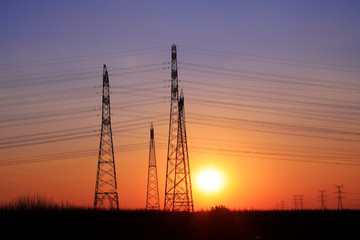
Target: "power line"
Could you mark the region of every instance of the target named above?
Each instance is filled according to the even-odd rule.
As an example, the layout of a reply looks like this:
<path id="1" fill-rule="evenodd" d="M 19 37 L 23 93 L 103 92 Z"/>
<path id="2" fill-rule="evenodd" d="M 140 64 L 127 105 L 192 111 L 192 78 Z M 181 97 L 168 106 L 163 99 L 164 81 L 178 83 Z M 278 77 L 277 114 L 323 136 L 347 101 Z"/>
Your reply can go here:
<path id="1" fill-rule="evenodd" d="M 267 63 L 285 65 L 299 67 L 307 68 L 320 69 L 335 71 L 347 72 L 360 73 L 360 67 L 339 64 L 325 63 L 318 62 L 314 61 L 294 59 L 284 58 L 265 56 L 250 54 L 233 52 L 214 50 L 202 48 L 192 47 L 180 45 L 184 48 L 183 51 L 191 53 L 207 55 L 218 57 L 243 60 L 246 61 L 251 61 Z"/>
<path id="2" fill-rule="evenodd" d="M 329 88 L 331 89 L 335 87 L 346 90 L 351 91 L 360 91 L 360 86 L 355 83 L 335 81 L 329 80 L 312 78 L 295 76 L 278 74 L 265 73 L 253 71 L 234 69 L 215 66 L 208 65 L 204 65 L 192 63 L 181 63 L 186 66 L 184 69 L 187 70 L 199 72 L 210 73 L 215 75 L 235 77 L 239 79 L 251 79 L 251 80 L 270 83 L 287 84 L 298 86 Z"/>
<path id="3" fill-rule="evenodd" d="M 33 60 L 16 62 L 8 63 L 0 63 L 0 68 L 6 69 L 23 67 L 27 67 L 44 66 L 61 64 L 70 63 L 89 61 L 114 58 L 132 56 L 154 53 L 159 52 L 165 52 L 166 50 L 163 45 L 162 47 L 155 47 L 132 50 L 120 51 L 115 51 L 104 53 L 93 54 L 89 55 L 85 55 L 71 56 L 59 58 L 53 58 L 38 60 Z"/>

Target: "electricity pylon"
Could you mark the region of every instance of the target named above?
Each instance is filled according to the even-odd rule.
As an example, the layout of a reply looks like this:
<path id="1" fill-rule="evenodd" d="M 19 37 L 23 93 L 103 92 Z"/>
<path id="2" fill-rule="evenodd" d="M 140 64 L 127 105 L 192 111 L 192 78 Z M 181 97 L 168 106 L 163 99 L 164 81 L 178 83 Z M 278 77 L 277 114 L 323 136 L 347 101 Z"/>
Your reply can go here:
<path id="1" fill-rule="evenodd" d="M 184 98 L 182 90 L 181 92 L 178 110 L 179 110 L 179 114 L 178 135 L 176 160 L 175 169 L 175 177 L 174 181 L 175 189 L 173 204 L 173 211 L 189 211 L 193 212 L 194 210 L 192 192 L 191 180 L 188 150 L 186 131 L 186 124 L 185 115 Z"/>
<path id="2" fill-rule="evenodd" d="M 281 200 L 283 201 L 280 201 L 281 205 L 281 210 L 284 211 L 285 209 L 285 201 Z"/>
<path id="3" fill-rule="evenodd" d="M 164 210 L 168 211 L 173 210 L 174 189 L 175 169 L 176 158 L 177 146 L 178 124 L 178 115 L 179 117 L 178 108 L 178 83 L 177 60 L 177 56 L 176 45 L 173 43 L 171 51 L 171 95 L 170 110 L 169 133 L 168 144 L 167 161 L 166 178 L 165 189 Z"/>
<path id="4" fill-rule="evenodd" d="M 101 131 L 99 152 L 98 161 L 96 183 L 95 189 L 94 208 L 101 208 L 118 209 L 119 207 L 118 201 L 117 184 L 115 166 L 113 143 L 111 124 L 110 100 L 109 83 L 109 78 L 107 69 L 104 63 L 103 70 L 103 79 L 102 102 L 102 112 Z"/>
<path id="5" fill-rule="evenodd" d="M 147 210 L 160 210 L 159 198 L 158 183 L 157 173 L 156 158 L 155 147 L 154 132 L 153 123 L 151 123 L 150 132 L 149 156 L 148 171 L 147 188 L 146 209 Z"/>
<path id="6" fill-rule="evenodd" d="M 341 191 L 341 188 L 345 187 L 342 185 L 336 185 L 334 186 L 338 189 L 337 193 L 338 197 L 337 195 L 338 205 L 338 210 L 343 210 L 342 197 L 342 195 L 341 194 L 345 192 Z"/>
<path id="7" fill-rule="evenodd" d="M 300 204 L 300 210 L 303 210 L 303 195 L 301 194 L 297 195 L 299 196 Z"/>
<path id="8" fill-rule="evenodd" d="M 167 160 L 166 179 L 165 188 L 164 211 L 193 211 L 193 203 L 192 196 L 188 154 L 186 134 L 185 121 L 184 100 L 179 100 L 178 85 L 177 54 L 176 45 L 173 43 L 171 50 L 171 100 L 170 111 L 169 132 L 168 145 Z M 179 113 L 179 107 L 181 107 L 183 112 Z"/>
<path id="9" fill-rule="evenodd" d="M 298 195 L 294 194 L 296 195 L 293 195 L 294 203 L 294 210 L 297 210 L 298 209 L 297 204 L 297 199 Z"/>
<path id="10" fill-rule="evenodd" d="M 320 210 L 324 210 L 322 211 L 326 210 L 325 203 L 325 194 L 324 196 L 325 190 L 319 190 L 320 194 L 320 199 L 321 203 Z"/>

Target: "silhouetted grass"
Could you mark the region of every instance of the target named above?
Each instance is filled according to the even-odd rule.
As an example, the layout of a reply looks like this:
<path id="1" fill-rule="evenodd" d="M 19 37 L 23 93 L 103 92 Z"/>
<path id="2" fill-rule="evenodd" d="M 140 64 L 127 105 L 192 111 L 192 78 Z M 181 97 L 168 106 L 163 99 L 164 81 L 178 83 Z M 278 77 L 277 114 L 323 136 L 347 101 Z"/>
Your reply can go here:
<path id="1" fill-rule="evenodd" d="M 70 206 L 69 204 L 57 204 L 45 197 L 37 195 L 32 195 L 23 196 L 12 202 L 2 205 L 0 209 L 0 217 L 3 236 L 20 237 L 24 234 L 28 237 L 65 238 L 96 238 L 113 237 L 119 239 L 255 239 L 347 239 L 350 235 L 356 239 L 359 234 L 358 225 L 358 220 L 360 216 L 360 211 L 320 211 L 316 210 L 296 211 L 232 211 L 222 206 L 215 207 L 208 211 L 191 213 L 183 212 L 173 213 L 161 211 L 130 210 L 110 211 L 81 207 Z"/>
<path id="2" fill-rule="evenodd" d="M 60 204 L 54 202 L 53 199 L 47 197 L 47 196 L 38 193 L 34 194 L 24 194 L 9 202 L 2 203 L 0 206 L 0 210 L 3 212 L 24 212 L 47 211 L 67 211 L 73 209 L 78 209 L 79 207 L 74 206 L 66 202 L 66 203 L 63 202 Z"/>

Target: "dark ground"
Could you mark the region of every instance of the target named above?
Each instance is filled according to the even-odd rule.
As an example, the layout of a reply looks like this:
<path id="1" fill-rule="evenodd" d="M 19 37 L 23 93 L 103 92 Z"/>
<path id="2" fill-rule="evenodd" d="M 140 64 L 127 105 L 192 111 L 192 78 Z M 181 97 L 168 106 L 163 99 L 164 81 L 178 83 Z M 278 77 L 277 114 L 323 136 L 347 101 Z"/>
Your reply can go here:
<path id="1" fill-rule="evenodd" d="M 11 236 L 11 239 L 23 237 L 58 239 L 66 237 L 71 239 L 78 238 L 83 239 L 88 238 L 93 239 L 110 237 L 117 239 L 250 239 L 360 239 L 360 211 L 345 210 L 341 211 L 315 211 L 311 210 L 301 211 L 230 211 L 226 209 L 217 209 L 209 212 L 179 213 L 135 211 L 98 211 L 82 208 L 71 208 L 67 209 L 40 209 L 22 210 L 0 209 L 0 226 L 2 236 Z"/>

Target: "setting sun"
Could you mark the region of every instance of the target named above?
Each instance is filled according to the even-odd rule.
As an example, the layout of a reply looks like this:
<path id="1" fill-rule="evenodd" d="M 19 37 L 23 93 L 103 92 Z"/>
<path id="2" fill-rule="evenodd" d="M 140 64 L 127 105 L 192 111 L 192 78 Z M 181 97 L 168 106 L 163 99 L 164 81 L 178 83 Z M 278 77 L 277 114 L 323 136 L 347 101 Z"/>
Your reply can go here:
<path id="1" fill-rule="evenodd" d="M 197 179 L 197 185 L 198 183 L 200 189 L 207 192 L 213 192 L 218 190 L 222 187 L 223 183 L 223 178 L 219 171 L 217 171 L 213 169 L 207 169 L 202 171 L 201 171 Z"/>

